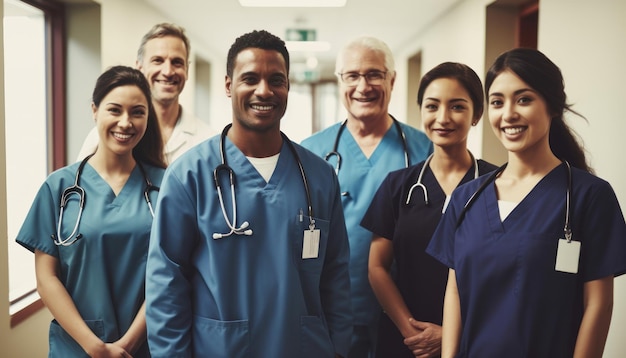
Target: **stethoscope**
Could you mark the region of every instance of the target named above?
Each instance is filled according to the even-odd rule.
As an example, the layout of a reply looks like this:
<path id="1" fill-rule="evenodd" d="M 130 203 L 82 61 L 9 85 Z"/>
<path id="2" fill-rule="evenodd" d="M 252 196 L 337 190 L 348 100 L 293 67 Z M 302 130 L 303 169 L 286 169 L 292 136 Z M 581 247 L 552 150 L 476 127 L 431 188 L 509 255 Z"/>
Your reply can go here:
<path id="1" fill-rule="evenodd" d="M 467 212 L 471 206 L 490 183 L 494 182 L 496 178 L 506 167 L 508 163 L 506 163 L 489 175 L 489 176 L 470 197 L 464 206 L 456 222 L 456 229 L 460 226 Z M 572 234 L 570 226 L 570 201 L 572 186 L 572 173 L 570 164 L 566 161 L 564 161 L 568 172 L 567 184 L 566 199 L 566 215 L 564 229 L 565 238 L 569 244 L 572 239 Z"/>
<path id="2" fill-rule="evenodd" d="M 425 204 L 428 205 L 429 203 L 428 196 L 428 192 L 426 186 L 422 182 L 422 178 L 434 154 L 433 152 L 425 161 L 421 169 L 418 176 L 417 182 L 409 189 L 405 205 L 409 204 L 412 194 L 413 190 L 418 187 L 423 190 Z M 474 179 L 478 178 L 479 174 L 478 163 L 477 161 L 471 152 L 469 153 L 474 163 Z"/>
<path id="3" fill-rule="evenodd" d="M 70 246 L 78 240 L 82 238 L 82 234 L 78 233 L 78 229 L 85 204 L 86 194 L 85 190 L 79 184 L 83 169 L 87 161 L 95 154 L 90 154 L 82 160 L 76 173 L 75 180 L 73 185 L 64 189 L 60 201 L 60 210 L 56 236 L 52 234 L 52 239 L 57 246 Z M 78 196 L 79 202 L 79 210 L 74 228 L 69 236 L 63 240 L 61 240 L 61 227 L 63 219 L 64 210 L 72 195 Z M 159 187 L 153 185 L 146 173 L 141 163 L 138 160 L 137 163 L 146 183 L 146 187 L 144 189 L 143 195 L 152 216 L 154 219 L 154 210 L 149 195 L 150 191 L 159 191 Z"/>
<path id="4" fill-rule="evenodd" d="M 232 125 L 230 122 L 222 131 L 220 141 L 220 149 L 221 163 L 214 170 L 214 180 L 223 216 L 226 223 L 230 231 L 227 233 L 213 233 L 213 239 L 219 239 L 233 235 L 231 234 L 251 236 L 254 232 L 249 227 L 249 222 L 245 221 L 237 228 L 237 211 L 235 193 L 235 185 L 236 177 L 233 169 L 227 163 L 225 147 L 225 139 L 228 132 Z M 283 140 L 288 146 L 295 158 L 299 168 L 305 190 L 308 209 L 309 223 L 309 227 L 312 231 L 315 226 L 315 221 L 313 218 L 313 210 L 309 187 L 303 166 L 299 156 L 293 144 L 284 133 L 280 132 Z M 221 171 L 228 173 L 231 195 L 231 202 L 233 210 L 232 216 L 232 220 L 229 219 L 226 210 L 222 193 L 222 187 L 219 179 Z"/>
<path id="5" fill-rule="evenodd" d="M 332 151 L 331 151 L 326 154 L 324 159 L 328 162 L 331 157 L 335 156 L 337 160 L 336 162 L 335 169 L 337 175 L 339 171 L 341 166 L 342 158 L 338 151 L 338 147 L 341 135 L 347 124 L 347 119 L 342 122 L 342 123 L 337 133 Z M 400 123 L 392 116 L 390 115 L 397 130 L 400 135 L 405 157 L 405 166 L 407 169 L 410 165 L 410 156 L 407 143 L 405 134 L 401 127 Z"/>

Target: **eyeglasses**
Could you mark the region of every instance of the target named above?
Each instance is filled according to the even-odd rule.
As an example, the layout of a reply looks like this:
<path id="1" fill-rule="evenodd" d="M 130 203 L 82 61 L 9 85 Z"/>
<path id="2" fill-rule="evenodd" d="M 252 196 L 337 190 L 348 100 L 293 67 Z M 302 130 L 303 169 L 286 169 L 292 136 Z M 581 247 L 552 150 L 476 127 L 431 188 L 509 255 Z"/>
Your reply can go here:
<path id="1" fill-rule="evenodd" d="M 371 71 L 364 74 L 353 72 L 339 73 L 341 79 L 344 84 L 351 87 L 357 86 L 359 82 L 361 77 L 364 77 L 366 81 L 369 85 L 382 85 L 386 77 L 386 71 Z"/>

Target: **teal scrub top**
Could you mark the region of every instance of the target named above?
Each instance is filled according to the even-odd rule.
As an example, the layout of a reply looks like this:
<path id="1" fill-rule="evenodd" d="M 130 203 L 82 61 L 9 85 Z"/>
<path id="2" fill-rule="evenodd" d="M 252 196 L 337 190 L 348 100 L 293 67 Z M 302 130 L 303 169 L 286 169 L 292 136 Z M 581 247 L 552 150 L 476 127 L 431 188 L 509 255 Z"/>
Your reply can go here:
<path id="1" fill-rule="evenodd" d="M 78 229 L 83 238 L 68 246 L 56 246 L 50 235 L 56 235 L 61 196 L 64 189 L 74 184 L 76 172 L 80 163 L 75 163 L 51 173 L 39 190 L 19 232 L 16 241 L 31 251 L 39 250 L 58 259 L 59 263 L 59 278 L 67 290 L 82 317 L 95 334 L 106 343 L 116 341 L 127 331 L 144 301 L 145 269 L 152 218 L 144 193 L 146 182 L 138 165 L 134 168 L 127 182 L 117 196 L 88 162 L 85 166 L 78 184 L 85 189 L 85 204 Z M 50 325 L 49 357 L 87 357 L 86 353 L 63 329 L 55 320 Z M 73 195 L 66 206 L 63 216 L 61 239 L 67 238 L 73 230 L 78 214 L 78 197 Z M 159 186 L 165 170 L 144 164 L 146 175 L 154 185 Z M 149 356 L 145 343 L 133 356 Z M 153 206 L 157 199 L 157 191 L 151 191 L 150 195 Z"/>
<path id="2" fill-rule="evenodd" d="M 401 136 L 395 125 L 392 125 L 369 158 L 366 158 L 351 133 L 346 129 L 342 131 L 337 150 L 342 159 L 338 177 L 341 188 L 343 205 L 350 246 L 350 275 L 352 291 L 351 295 L 353 308 L 355 315 L 355 325 L 376 325 L 381 309 L 368 281 L 368 267 L 369 251 L 373 233 L 361 226 L 360 223 L 380 185 L 389 172 L 406 167 L 404 152 Z M 424 133 L 404 123 L 399 123 L 405 135 L 411 164 L 416 164 L 426 159 L 433 151 L 433 145 Z M 323 130 L 302 141 L 302 146 L 312 151 L 323 159 L 332 150 L 341 122 Z M 329 161 L 334 167 L 337 159 L 332 156 Z"/>

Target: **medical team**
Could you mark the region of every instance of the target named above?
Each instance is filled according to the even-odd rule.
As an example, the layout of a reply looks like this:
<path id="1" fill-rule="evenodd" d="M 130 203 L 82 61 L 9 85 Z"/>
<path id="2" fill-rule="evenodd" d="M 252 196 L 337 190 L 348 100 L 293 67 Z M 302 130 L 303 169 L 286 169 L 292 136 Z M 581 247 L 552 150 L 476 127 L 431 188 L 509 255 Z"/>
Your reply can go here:
<path id="1" fill-rule="evenodd" d="M 421 357 L 601 357 L 609 327 L 613 297 L 613 277 L 626 273 L 626 224 L 611 185 L 592 175 L 581 148 L 565 122 L 564 112 L 574 113 L 566 101 L 560 69 L 537 50 L 512 50 L 500 56 L 488 73 L 485 86 L 489 123 L 509 153 L 508 164 L 489 174 L 490 166 L 477 162 L 465 148 L 466 133 L 482 112 L 483 92 L 478 97 L 472 70 L 459 63 L 459 68 L 470 73 L 461 76 L 448 67 L 425 83 L 418 106 L 437 114 L 424 133 L 396 120 L 387 110 L 396 75 L 391 51 L 380 39 L 364 37 L 353 40 L 339 53 L 336 69 L 341 96 L 348 118 L 296 145 L 280 130 L 289 92 L 289 54 L 282 39 L 264 30 L 245 33 L 234 41 L 227 56 L 225 93 L 232 103 L 232 122 L 211 138 L 185 117 L 177 99 L 186 79 L 189 44 L 182 28 L 172 24 L 158 24 L 143 38 L 135 68 L 114 65 L 97 79 L 91 103 L 97 141 L 78 162 L 52 173 L 43 184 L 16 240 L 35 254 L 38 291 L 52 315 L 49 357 L 395 357 L 378 338 L 379 317 L 389 317 L 401 332 L 394 345 L 406 355 Z M 434 231 L 434 239 L 402 255 L 425 261 L 425 251 L 450 269 L 448 276 L 438 275 L 436 286 L 446 287 L 441 310 L 431 318 L 409 317 L 410 335 L 403 334 L 393 302 L 370 287 L 380 287 L 370 259 L 383 260 L 386 280 L 394 280 L 390 228 L 378 227 L 376 212 L 393 217 L 413 200 L 376 194 L 387 174 L 402 170 L 411 173 L 420 168 L 430 170 L 415 197 L 438 210 L 438 215 L 410 214 L 411 228 Z M 170 155 L 177 130 L 192 138 L 174 155 Z"/>

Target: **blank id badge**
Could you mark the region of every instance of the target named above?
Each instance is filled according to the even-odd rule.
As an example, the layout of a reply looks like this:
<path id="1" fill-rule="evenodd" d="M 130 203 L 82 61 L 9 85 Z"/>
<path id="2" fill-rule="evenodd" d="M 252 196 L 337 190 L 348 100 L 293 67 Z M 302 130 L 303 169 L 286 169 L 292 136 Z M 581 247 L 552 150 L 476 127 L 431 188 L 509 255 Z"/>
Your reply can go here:
<path id="1" fill-rule="evenodd" d="M 580 241 L 569 240 L 565 239 L 559 239 L 557 253 L 555 268 L 556 271 L 564 272 L 569 273 L 577 273 L 578 271 L 581 243 Z"/>
<path id="2" fill-rule="evenodd" d="M 319 253 L 320 235 L 320 229 L 310 229 L 308 230 L 304 230 L 303 236 L 302 259 L 318 258 Z"/>

